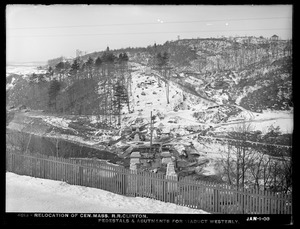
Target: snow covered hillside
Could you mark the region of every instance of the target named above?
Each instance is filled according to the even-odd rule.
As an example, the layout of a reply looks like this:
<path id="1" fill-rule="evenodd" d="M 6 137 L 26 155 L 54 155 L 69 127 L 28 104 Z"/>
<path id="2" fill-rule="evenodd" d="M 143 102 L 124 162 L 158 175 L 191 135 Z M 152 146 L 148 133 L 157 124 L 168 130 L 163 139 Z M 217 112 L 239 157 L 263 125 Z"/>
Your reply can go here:
<path id="1" fill-rule="evenodd" d="M 253 149 L 275 157 L 281 154 L 289 157 L 292 147 L 293 119 L 291 54 L 289 41 L 280 41 L 271 53 L 265 46 L 270 41 L 263 38 L 223 39 L 201 39 L 181 40 L 139 50 L 125 50 L 129 58 L 125 68 L 115 62 L 97 66 L 84 67 L 88 63 L 93 63 L 97 57 L 106 61 L 107 56 L 120 56 L 120 50 L 113 51 L 83 56 L 78 63 L 74 60 L 73 66 L 81 66 L 79 74 L 72 72 L 71 63 L 60 63 L 65 66 L 63 70 L 55 67 L 54 71 L 45 75 L 54 75 L 45 80 L 44 76 L 18 77 L 11 74 L 7 79 L 7 111 L 9 119 L 7 126 L 8 130 L 32 133 L 39 136 L 52 138 L 53 150 L 58 151 L 59 142 L 70 141 L 111 153 L 122 160 L 130 160 L 130 153 L 143 147 L 149 148 L 151 136 L 157 151 L 168 150 L 174 160 L 178 160 L 176 171 L 179 177 L 189 176 L 195 179 L 225 183 L 225 179 L 220 179 L 224 172 L 219 167 L 229 149 L 229 142 L 241 142 L 241 126 L 250 125 L 247 132 L 252 141 L 246 141 L 253 147 L 259 145 L 264 149 Z M 166 69 L 172 69 L 167 73 L 156 67 L 156 55 L 161 52 L 169 52 L 170 59 Z M 120 89 L 113 89 L 120 79 L 125 86 L 123 96 Z M 142 169 L 164 173 L 166 171 L 147 167 Z M 153 134 L 150 129 L 150 115 L 152 111 Z M 52 78 L 58 78 L 60 82 L 58 86 Z M 91 157 L 85 154 L 79 157 Z"/>
<path id="2" fill-rule="evenodd" d="M 169 91 L 170 104 L 167 103 L 166 92 L 166 87 L 163 81 L 159 87 L 158 83 L 158 78 L 152 73 L 146 73 L 146 67 L 142 65 L 135 63 L 136 71 L 132 73 L 133 85 L 132 83 L 134 110 L 136 112 L 129 116 L 133 117 L 137 115 L 150 120 L 150 111 L 153 111 L 153 114 L 161 117 L 156 125 L 162 124 L 171 127 L 183 127 L 189 125 L 198 125 L 205 129 L 210 126 L 221 129 L 217 131 L 229 130 L 231 128 L 245 121 L 251 123 L 254 131 L 258 130 L 265 134 L 270 126 L 279 127 L 283 133 L 293 133 L 293 111 L 280 111 L 264 110 L 260 113 L 253 112 L 239 106 L 227 106 L 215 104 L 214 106 L 206 106 L 210 103 L 208 100 L 206 104 L 201 103 L 201 99 L 197 100 L 196 96 L 183 91 L 176 83 L 170 82 Z M 202 119 L 195 117 L 195 113 L 202 112 Z M 238 111 L 234 112 L 227 111 L 234 108 Z M 126 125 L 129 123 L 125 122 L 122 124 Z M 186 101 L 182 98 L 186 96 Z"/>
<path id="3" fill-rule="evenodd" d="M 291 134 L 293 131 L 293 111 L 278 111 L 266 110 L 261 113 L 252 112 L 239 106 L 225 106 L 219 105 L 210 107 L 202 103 L 198 103 L 196 96 L 184 91 L 175 82 L 170 82 L 169 89 L 169 105 L 167 102 L 165 82 L 161 81 L 161 86 L 159 86 L 157 77 L 152 71 L 147 71 L 147 67 L 138 63 L 132 63 L 135 69 L 132 73 L 132 91 L 131 100 L 133 113 L 129 113 L 126 106 L 123 109 L 122 119 L 120 128 L 114 125 L 112 129 L 106 129 L 101 127 L 102 120 L 96 115 L 68 115 L 50 114 L 39 111 L 17 112 L 12 120 L 7 127 L 12 130 L 17 130 L 43 136 L 53 137 L 91 146 L 100 149 L 108 150 L 112 152 L 122 152 L 132 144 L 133 137 L 113 143 L 124 136 L 127 129 L 136 126 L 149 125 L 151 110 L 154 117 L 154 142 L 161 141 L 157 136 L 158 131 L 169 134 L 172 140 L 168 144 L 176 153 L 176 157 L 191 153 L 193 155 L 181 163 L 182 169 L 182 174 L 189 174 L 194 172 L 198 175 L 202 176 L 211 176 L 218 175 L 218 160 L 222 159 L 222 154 L 219 152 L 224 148 L 221 144 L 213 143 L 203 142 L 197 138 L 197 133 L 202 130 L 202 136 L 208 135 L 213 139 L 216 134 L 231 131 L 244 123 L 251 124 L 251 131 L 260 131 L 265 134 L 272 128 L 279 127 L 281 132 L 285 134 Z M 150 131 L 147 126 L 144 131 L 148 142 L 150 137 Z M 188 168 L 189 163 L 193 163 L 198 162 L 193 166 Z M 187 100 L 182 100 L 184 96 Z"/>
<path id="4" fill-rule="evenodd" d="M 207 212 L 177 205 L 170 203 L 166 203 L 156 200 L 138 197 L 127 197 L 119 195 L 106 191 L 98 189 L 80 186 L 70 185 L 64 182 L 35 178 L 27 176 L 22 176 L 8 172 L 6 174 L 6 212 L 55 212 L 66 213 L 70 212 L 79 213 L 164 213 L 207 214 Z"/>

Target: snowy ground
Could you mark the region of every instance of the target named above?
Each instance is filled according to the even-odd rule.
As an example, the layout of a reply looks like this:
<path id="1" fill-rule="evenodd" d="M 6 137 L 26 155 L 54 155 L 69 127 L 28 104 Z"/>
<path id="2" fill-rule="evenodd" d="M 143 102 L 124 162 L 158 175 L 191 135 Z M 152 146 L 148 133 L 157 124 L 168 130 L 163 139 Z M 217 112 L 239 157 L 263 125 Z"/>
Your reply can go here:
<path id="1" fill-rule="evenodd" d="M 258 130 L 265 134 L 268 132 L 270 127 L 275 127 L 273 128 L 279 127 L 281 132 L 285 134 L 288 133 L 293 133 L 293 111 L 271 111 L 265 110 L 261 113 L 249 112 L 251 111 L 244 110 L 239 116 L 241 118 L 245 120 L 245 122 L 251 124 L 251 130 L 257 131 Z M 224 123 L 215 125 L 215 127 L 218 127 L 218 131 L 233 131 L 236 126 L 240 125 L 241 121 L 231 121 L 233 122 Z"/>
<path id="2" fill-rule="evenodd" d="M 190 104 L 191 110 L 180 110 L 174 113 L 173 108 L 183 101 L 182 94 L 182 90 L 172 83 L 170 83 L 170 91 L 169 96 L 170 100 L 170 104 L 167 104 L 165 83 L 161 82 L 161 87 L 158 86 L 157 77 L 149 74 L 145 74 L 145 67 L 140 65 L 136 64 L 136 71 L 132 73 L 133 84 L 132 84 L 134 103 L 134 107 L 135 113 L 130 116 L 137 116 L 137 113 L 141 117 L 149 119 L 150 115 L 150 111 L 153 111 L 153 115 L 156 115 L 158 111 L 164 115 L 164 119 L 157 123 L 157 125 L 161 124 L 173 128 L 191 125 L 196 125 L 205 127 L 210 125 L 218 128 L 218 131 L 230 131 L 242 122 L 245 121 L 251 123 L 252 130 L 260 130 L 263 134 L 267 133 L 271 126 L 275 127 L 279 126 L 282 133 L 293 133 L 293 111 L 274 111 L 266 110 L 261 113 L 257 113 L 249 111 L 239 106 L 237 106 L 243 110 L 238 116 L 233 119 L 229 118 L 229 122 L 220 124 L 209 123 L 201 124 L 193 117 L 194 109 L 197 111 L 205 111 L 202 104 L 198 106 Z M 169 123 L 169 119 L 177 119 L 177 124 Z M 238 120 L 240 121 L 235 121 L 234 119 Z"/>
<path id="3" fill-rule="evenodd" d="M 127 197 L 98 189 L 80 186 L 70 185 L 64 182 L 36 178 L 28 176 L 22 176 L 8 172 L 6 174 L 6 212 L 56 212 L 65 213 L 70 212 L 79 213 L 180 213 L 203 214 L 207 214 L 207 212 L 160 201 L 141 197 Z"/>
<path id="4" fill-rule="evenodd" d="M 132 85 L 133 93 L 134 107 L 135 111 L 141 111 L 142 117 L 149 117 L 151 111 L 155 112 L 163 112 L 163 113 L 167 112 L 172 111 L 174 106 L 178 105 L 182 99 L 181 90 L 170 83 L 169 92 L 170 104 L 167 104 L 166 91 L 165 83 L 161 80 L 161 86 L 159 87 L 158 81 L 156 76 L 152 75 L 148 75 L 144 73 L 145 70 L 143 66 L 137 66 L 137 71 L 132 73 Z"/>

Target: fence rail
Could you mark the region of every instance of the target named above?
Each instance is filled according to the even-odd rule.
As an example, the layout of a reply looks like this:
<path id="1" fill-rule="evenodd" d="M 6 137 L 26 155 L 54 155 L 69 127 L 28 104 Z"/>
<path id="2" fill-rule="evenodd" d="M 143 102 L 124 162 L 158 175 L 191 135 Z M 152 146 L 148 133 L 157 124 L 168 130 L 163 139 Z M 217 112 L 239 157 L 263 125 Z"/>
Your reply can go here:
<path id="1" fill-rule="evenodd" d="M 131 170 L 97 161 L 80 161 L 76 159 L 69 159 L 37 154 L 33 155 L 15 152 L 11 150 L 6 150 L 6 170 L 18 174 L 41 178 L 63 181 L 73 185 L 79 185 L 101 189 L 128 196 L 138 196 L 151 198 L 197 209 L 201 209 L 212 213 L 231 214 L 292 214 L 292 204 L 291 195 L 279 194 L 251 189 L 249 190 L 237 190 L 231 186 L 199 181 L 194 181 L 183 178 L 178 180 L 173 177 L 166 177 L 165 175 L 136 170 Z"/>

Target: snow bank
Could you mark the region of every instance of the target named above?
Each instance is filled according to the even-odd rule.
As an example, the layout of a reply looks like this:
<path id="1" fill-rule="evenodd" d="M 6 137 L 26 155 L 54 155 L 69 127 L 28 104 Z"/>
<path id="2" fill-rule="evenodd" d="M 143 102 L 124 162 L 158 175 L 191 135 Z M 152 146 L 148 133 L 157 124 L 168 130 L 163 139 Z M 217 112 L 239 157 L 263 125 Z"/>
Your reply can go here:
<path id="1" fill-rule="evenodd" d="M 22 176 L 8 172 L 6 174 L 6 212 L 60 212 L 64 213 L 69 212 L 94 213 L 184 213 L 207 214 L 207 212 L 177 205 L 147 198 L 135 197 L 127 197 L 99 189 L 84 187 L 82 186 L 70 185 L 64 182 L 37 178 L 26 176 Z"/>

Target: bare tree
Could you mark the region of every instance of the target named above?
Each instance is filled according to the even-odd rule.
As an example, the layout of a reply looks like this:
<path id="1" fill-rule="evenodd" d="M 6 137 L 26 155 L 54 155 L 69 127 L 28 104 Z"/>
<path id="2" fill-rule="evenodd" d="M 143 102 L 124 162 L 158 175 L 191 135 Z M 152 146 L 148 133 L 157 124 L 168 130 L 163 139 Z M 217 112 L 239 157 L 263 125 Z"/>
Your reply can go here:
<path id="1" fill-rule="evenodd" d="M 30 142 L 31 140 L 32 134 L 30 134 L 23 132 L 19 131 L 9 130 L 10 131 L 6 131 L 6 144 L 7 150 L 15 150 L 21 153 L 24 153 L 28 151 Z"/>
<path id="2" fill-rule="evenodd" d="M 233 152 L 235 155 L 235 176 L 236 184 L 237 188 L 245 188 L 246 174 L 249 169 L 251 164 L 250 161 L 251 161 L 254 154 L 253 155 L 253 150 L 249 147 L 247 143 L 246 143 L 248 139 L 247 133 L 249 133 L 252 128 L 250 124 L 243 123 L 235 128 L 235 131 L 230 134 L 231 135 L 230 137 L 234 139 L 234 141 L 228 143 L 232 145 Z"/>
<path id="3" fill-rule="evenodd" d="M 232 185 L 236 185 L 237 189 L 249 187 L 253 187 L 257 189 L 270 190 L 276 192 L 283 192 L 287 193 L 291 191 L 292 185 L 292 168 L 291 157 L 287 152 L 282 149 L 276 149 L 276 156 L 271 156 L 275 151 L 274 147 L 278 147 L 275 145 L 265 144 L 252 144 L 250 137 L 254 137 L 250 133 L 251 129 L 250 125 L 243 124 L 234 129 L 236 130 L 230 133 L 232 140 L 229 140 L 227 145 L 224 149 L 222 153 L 223 156 L 220 161 L 219 164 L 222 171 L 222 178 Z"/>
<path id="4" fill-rule="evenodd" d="M 260 189 L 263 183 L 263 189 L 265 190 L 271 176 L 270 170 L 268 169 L 271 161 L 271 158 L 263 151 L 256 151 L 256 152 L 251 161 L 250 160 L 250 165 L 249 170 L 252 177 L 251 179 L 253 182 L 253 187 L 257 189 Z"/>

